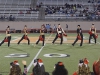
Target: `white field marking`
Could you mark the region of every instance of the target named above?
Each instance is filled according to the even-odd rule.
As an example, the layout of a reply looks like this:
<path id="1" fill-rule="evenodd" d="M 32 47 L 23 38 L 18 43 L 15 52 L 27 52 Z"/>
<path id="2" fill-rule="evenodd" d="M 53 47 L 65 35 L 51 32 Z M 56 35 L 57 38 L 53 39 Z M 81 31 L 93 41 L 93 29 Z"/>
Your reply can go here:
<path id="1" fill-rule="evenodd" d="M 16 37 L 11 37 L 14 38 L 20 38 L 18 36 Z"/>
<path id="2" fill-rule="evenodd" d="M 85 37 L 84 35 L 84 39 L 87 39 L 86 35 Z M 91 43 L 94 43 L 93 39 L 92 41 L 91 39 Z"/>
<path id="3" fill-rule="evenodd" d="M 21 35 L 17 35 L 17 36 L 11 38 L 17 38 L 13 40 L 10 41 L 12 42 L 17 40 L 21 38 L 22 37 L 18 37 Z"/>
<path id="4" fill-rule="evenodd" d="M 100 42 L 96 42 L 99 44 L 100 44 Z"/>
<path id="5" fill-rule="evenodd" d="M 16 38 L 18 39 L 11 40 L 11 42 L 15 41 L 21 38 Z"/>
<path id="6" fill-rule="evenodd" d="M 95 43 L 92 39 L 91 42 L 91 43 Z M 99 44 L 100 44 L 100 42 L 96 42 Z"/>
<path id="7" fill-rule="evenodd" d="M 44 45 L 44 46 L 41 47 L 41 48 L 33 59 L 27 68 L 27 71 L 29 71 L 29 70 L 33 64 L 34 60 L 35 59 L 36 59 L 42 50 L 45 46 L 49 39 L 52 35 L 53 34 L 51 34 L 46 41 Z"/>
<path id="8" fill-rule="evenodd" d="M 11 42 L 15 41 L 21 38 L 16 38 L 18 39 L 11 40 Z M 0 42 L 2 42 L 1 39 Z"/>
<path id="9" fill-rule="evenodd" d="M 94 43 L 95 43 L 92 38 L 91 42 Z M 100 42 L 96 42 L 99 44 L 100 44 Z"/>
<path id="10" fill-rule="evenodd" d="M 86 39 L 86 37 L 83 37 L 83 39 Z"/>

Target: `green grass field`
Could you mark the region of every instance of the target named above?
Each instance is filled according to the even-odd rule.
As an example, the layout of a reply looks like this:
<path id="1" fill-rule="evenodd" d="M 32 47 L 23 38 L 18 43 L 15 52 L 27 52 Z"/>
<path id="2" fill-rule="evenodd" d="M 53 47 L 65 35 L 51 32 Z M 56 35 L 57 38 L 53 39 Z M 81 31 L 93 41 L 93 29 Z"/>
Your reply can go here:
<path id="1" fill-rule="evenodd" d="M 8 48 L 7 43 L 4 43 L 0 48 L 0 74 L 4 75 L 8 75 L 10 70 L 10 66 L 9 63 L 15 60 L 18 60 L 21 68 L 23 72 L 23 66 L 21 62 L 22 60 L 26 60 L 27 62 L 27 66 L 29 66 L 29 65 L 34 58 L 40 50 L 42 50 L 41 51 L 37 57 L 37 58 L 41 58 L 42 59 L 45 66 L 46 71 L 50 73 L 50 75 L 51 75 L 52 71 L 54 70 L 54 66 L 58 61 L 62 61 L 67 69 L 69 73 L 69 75 L 72 75 L 74 71 L 76 71 L 78 68 L 78 64 L 79 60 L 85 58 L 85 57 L 88 58 L 89 62 L 89 65 L 92 72 L 92 66 L 93 62 L 99 58 L 100 58 L 100 45 L 99 41 L 100 43 L 100 38 L 98 38 L 97 41 L 99 43 L 95 44 L 97 45 L 93 44 L 84 43 L 82 47 L 79 46 L 79 43 L 75 44 L 74 48 L 71 44 L 72 43 L 64 43 L 63 45 L 57 44 L 51 45 L 53 44 L 49 43 L 46 42 L 45 46 L 41 49 L 42 45 L 41 47 L 41 43 L 39 44 L 35 47 L 34 46 L 33 47 L 34 43 L 32 43 L 29 45 L 26 44 L 28 43 L 22 43 L 19 45 L 18 45 L 15 43 L 11 43 L 11 46 L 9 47 Z M 54 53 L 67 54 L 71 56 L 69 57 L 51 57 L 53 58 L 49 57 L 45 57 L 42 55 L 47 54 L 51 54 L 49 53 Z M 19 58 L 21 57 L 8 57 L 10 58 L 4 57 L 10 54 L 14 53 L 12 54 L 17 53 L 28 53 L 29 55 L 29 57 Z M 23 34 L 21 33 L 15 33 L 17 34 L 12 34 L 12 40 L 14 40 L 19 37 L 22 37 Z M 46 39 L 46 41 L 50 40 L 51 37 L 54 37 L 55 35 L 56 34 L 52 34 L 50 38 L 49 35 L 50 37 L 50 34 L 46 34 L 46 37 L 48 37 L 48 39 Z M 40 35 L 38 34 L 32 33 L 27 36 L 31 37 L 35 37 Z M 0 34 L 0 41 L 4 40 L 5 34 Z M 83 39 L 88 40 L 89 35 L 85 33 L 83 34 L 85 38 Z M 73 34 L 69 33 L 68 36 L 68 37 L 72 36 L 70 37 L 76 37 L 76 34 Z M 32 71 L 33 65 L 32 65 L 29 70 L 28 75 L 30 75 Z M 69 39 L 66 40 L 76 40 L 73 38 L 74 39 L 69 38 Z"/>

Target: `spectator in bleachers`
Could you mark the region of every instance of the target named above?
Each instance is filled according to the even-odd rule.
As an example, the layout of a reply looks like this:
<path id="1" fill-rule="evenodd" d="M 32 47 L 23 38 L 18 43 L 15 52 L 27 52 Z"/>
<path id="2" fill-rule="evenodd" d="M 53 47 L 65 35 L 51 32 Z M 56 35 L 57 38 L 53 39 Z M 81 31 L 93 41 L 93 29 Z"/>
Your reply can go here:
<path id="1" fill-rule="evenodd" d="M 53 29 L 55 32 L 57 28 L 55 24 L 54 24 Z"/>
<path id="2" fill-rule="evenodd" d="M 27 14 L 31 14 L 31 11 L 27 11 L 26 15 Z"/>
<path id="3" fill-rule="evenodd" d="M 86 14 L 87 20 L 93 20 L 91 12 L 89 12 Z"/>
<path id="4" fill-rule="evenodd" d="M 15 17 L 11 15 L 9 17 L 9 21 L 14 21 L 15 19 Z"/>
<path id="5" fill-rule="evenodd" d="M 83 12 L 80 10 L 79 16 L 82 17 L 83 16 Z"/>
<path id="6" fill-rule="evenodd" d="M 91 1 L 89 0 L 88 3 L 91 3 Z"/>
<path id="7" fill-rule="evenodd" d="M 68 72 L 63 63 L 64 62 L 57 62 L 59 63 L 55 64 L 55 67 L 53 68 L 55 68 L 53 72 L 52 71 L 52 75 L 68 75 Z"/>
<path id="8" fill-rule="evenodd" d="M 31 12 L 33 10 L 31 6 L 30 9 Z"/>
<path id="9" fill-rule="evenodd" d="M 35 11 L 38 11 L 38 9 L 36 7 L 31 10 Z"/>
<path id="10" fill-rule="evenodd" d="M 22 14 L 23 14 L 23 11 L 21 9 L 19 13 Z"/>
<path id="11" fill-rule="evenodd" d="M 100 15 L 100 9 L 98 12 L 97 10 L 97 15 Z"/>
<path id="12" fill-rule="evenodd" d="M 2 14 L 0 18 L 2 20 L 4 20 L 4 18 Z"/>
<path id="13" fill-rule="evenodd" d="M 40 7 L 44 4 L 42 2 L 38 3 L 37 1 L 37 7 L 42 8 Z"/>
<path id="14" fill-rule="evenodd" d="M 9 18 L 5 15 L 4 14 L 4 19 L 8 19 Z"/>

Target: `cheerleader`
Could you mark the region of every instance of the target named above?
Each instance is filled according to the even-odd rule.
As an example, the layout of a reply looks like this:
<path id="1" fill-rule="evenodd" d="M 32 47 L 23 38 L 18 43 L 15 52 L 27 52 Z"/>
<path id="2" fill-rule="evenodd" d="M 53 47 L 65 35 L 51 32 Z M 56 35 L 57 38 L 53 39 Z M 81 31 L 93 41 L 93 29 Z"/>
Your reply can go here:
<path id="1" fill-rule="evenodd" d="M 27 27 L 25 24 L 24 29 L 24 34 L 17 44 L 21 44 L 20 43 L 23 39 L 28 40 L 28 45 L 30 45 L 30 41 L 27 35 L 28 34 Z"/>
<path id="2" fill-rule="evenodd" d="M 10 30 L 10 26 L 8 26 L 6 30 L 6 36 L 2 42 L 1 41 L 0 46 L 5 42 L 8 42 L 8 48 L 10 45 L 11 37 Z"/>
<path id="3" fill-rule="evenodd" d="M 95 42 L 96 45 L 96 36 L 95 38 L 96 33 L 96 29 L 93 23 L 92 26 L 90 29 L 91 35 L 90 33 L 89 40 L 89 45 L 91 42 L 90 43 L 92 36 L 94 38 Z"/>
<path id="4" fill-rule="evenodd" d="M 44 46 L 45 38 L 45 33 L 44 35 L 45 30 L 45 26 L 43 25 L 42 24 L 40 31 L 40 35 L 38 41 L 36 42 L 36 46 L 39 42 L 39 41 L 43 41 L 42 46 Z"/>
<path id="5" fill-rule="evenodd" d="M 83 36 L 82 29 L 79 24 L 78 26 L 77 24 L 77 35 L 76 39 L 72 45 L 73 47 L 77 41 L 80 40 L 81 40 L 80 46 L 82 46 L 83 42 Z"/>
<path id="6" fill-rule="evenodd" d="M 57 40 L 58 36 L 61 40 L 60 44 L 64 43 L 63 42 L 63 33 L 66 34 L 63 29 L 63 27 L 62 29 L 60 24 L 58 24 L 57 33 L 55 38 L 52 43 L 55 44 L 53 43 Z"/>

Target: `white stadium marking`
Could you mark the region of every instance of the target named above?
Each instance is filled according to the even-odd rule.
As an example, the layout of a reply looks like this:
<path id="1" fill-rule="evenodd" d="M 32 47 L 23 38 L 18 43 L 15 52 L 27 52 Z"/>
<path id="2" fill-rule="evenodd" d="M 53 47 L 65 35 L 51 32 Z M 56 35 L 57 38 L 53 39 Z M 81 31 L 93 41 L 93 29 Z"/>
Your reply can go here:
<path id="1" fill-rule="evenodd" d="M 30 55 L 26 53 L 12 53 L 14 54 L 10 54 L 4 57 L 14 57 L 12 58 L 17 57 L 22 58 L 27 57 Z"/>
<path id="2" fill-rule="evenodd" d="M 65 54 L 55 53 L 51 53 L 49 54 L 44 54 L 45 57 L 67 57 L 69 55 Z"/>
<path id="3" fill-rule="evenodd" d="M 93 39 L 92 38 L 91 43 L 95 43 Z M 87 37 L 83 37 L 86 39 L 87 39 Z M 100 44 L 100 42 L 96 42 L 99 44 Z"/>

